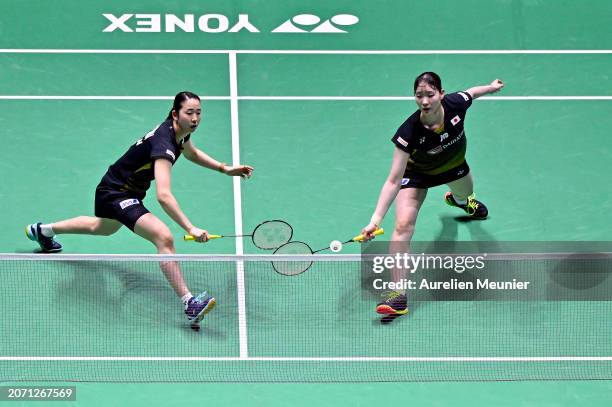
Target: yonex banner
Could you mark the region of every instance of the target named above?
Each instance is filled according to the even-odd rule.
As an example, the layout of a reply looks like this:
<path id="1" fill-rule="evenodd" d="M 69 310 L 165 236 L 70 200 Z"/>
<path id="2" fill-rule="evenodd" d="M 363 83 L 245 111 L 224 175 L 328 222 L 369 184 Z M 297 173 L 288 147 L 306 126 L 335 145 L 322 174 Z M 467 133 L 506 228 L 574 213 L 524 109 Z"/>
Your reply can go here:
<path id="1" fill-rule="evenodd" d="M 179 31 L 185 32 L 226 33 L 237 33 L 243 31 L 254 33 L 262 32 L 251 22 L 248 14 L 238 14 L 237 19 L 221 14 L 205 14 L 198 16 L 191 14 L 178 15 L 174 14 L 125 14 L 118 16 L 108 13 L 102 14 L 110 23 L 102 32 L 113 32 L 117 30 L 128 33 L 135 32 L 164 32 L 173 33 Z M 346 27 L 354 25 L 360 20 L 357 16 L 349 14 L 338 14 L 326 19 L 322 19 L 318 16 L 313 14 L 298 14 L 285 21 L 277 27 L 271 30 L 272 33 L 290 33 L 294 34 L 307 33 L 329 34 L 348 33 Z"/>
<path id="2" fill-rule="evenodd" d="M 162 0 L 109 0 L 94 2 L 62 0 L 60 8 L 56 3 L 43 1 L 21 2 L 17 8 L 11 1 L 0 2 L 0 12 L 3 30 L 0 45 L 0 49 L 125 49 L 206 50 L 510 50 L 592 49 L 590 38 L 592 32 L 582 29 L 582 25 L 571 23 L 565 12 L 550 13 L 550 2 L 503 2 L 496 4 L 494 25 L 491 21 L 491 5 L 483 0 L 481 6 L 461 7 L 452 2 L 439 3 L 383 0 L 359 2 L 346 0 L 298 2 L 294 1 L 242 0 L 231 1 L 213 0 L 191 2 Z M 596 2 L 580 9 L 582 20 L 589 21 L 589 27 L 608 27 L 609 6 L 607 2 Z M 610 44 L 610 32 L 603 30 L 598 37 L 600 44 Z M 550 27 L 564 27 L 562 35 L 550 35 Z M 473 21 L 484 22 L 482 29 L 475 29 Z M 517 6 L 521 14 L 530 18 L 517 18 Z M 528 42 L 521 33 L 530 33 Z"/>

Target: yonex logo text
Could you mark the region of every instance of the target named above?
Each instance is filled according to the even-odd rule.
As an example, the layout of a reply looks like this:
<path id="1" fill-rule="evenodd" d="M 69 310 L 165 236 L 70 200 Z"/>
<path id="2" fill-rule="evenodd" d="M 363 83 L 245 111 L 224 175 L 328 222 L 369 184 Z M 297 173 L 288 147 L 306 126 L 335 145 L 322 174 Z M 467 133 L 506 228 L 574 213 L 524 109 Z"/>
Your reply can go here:
<path id="1" fill-rule="evenodd" d="M 127 33 L 137 32 L 142 33 L 151 32 L 155 33 L 164 32 L 171 33 L 179 31 L 193 33 L 197 30 L 206 33 L 223 33 L 227 32 L 234 33 L 246 31 L 253 33 L 259 33 L 260 29 L 250 22 L 248 14 L 238 14 L 237 20 L 222 14 L 205 14 L 201 15 L 187 14 L 180 16 L 173 14 L 123 14 L 119 16 L 104 12 L 103 16 L 111 23 L 104 28 L 103 32 L 112 32 L 119 31 Z M 338 14 L 322 22 L 319 16 L 311 14 L 298 14 L 270 31 L 274 33 L 348 33 L 343 28 L 359 23 L 359 18 L 350 14 Z"/>
<path id="2" fill-rule="evenodd" d="M 118 30 L 125 32 L 162 32 L 162 18 L 164 22 L 163 27 L 165 32 L 176 32 L 178 29 L 184 32 L 195 32 L 196 26 L 196 19 L 194 14 L 186 14 L 181 18 L 173 14 L 124 14 L 119 17 L 117 17 L 112 14 L 103 14 L 111 23 L 102 32 L 111 32 Z M 230 21 L 227 16 L 220 14 L 205 14 L 198 17 L 197 22 L 197 27 L 200 31 L 210 33 L 235 32 L 239 32 L 246 29 L 251 32 L 259 32 L 259 30 L 249 22 L 249 18 L 247 14 L 239 14 L 237 22 L 230 27 Z M 136 26 L 134 29 L 126 23 L 132 19 Z"/>

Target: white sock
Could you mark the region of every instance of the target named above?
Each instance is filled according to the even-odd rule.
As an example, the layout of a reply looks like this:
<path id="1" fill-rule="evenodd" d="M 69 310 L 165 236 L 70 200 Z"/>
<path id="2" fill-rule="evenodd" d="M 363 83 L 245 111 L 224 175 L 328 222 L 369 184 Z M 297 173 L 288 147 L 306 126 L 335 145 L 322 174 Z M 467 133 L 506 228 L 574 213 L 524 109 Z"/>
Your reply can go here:
<path id="1" fill-rule="evenodd" d="M 461 200 L 457 199 L 457 198 L 453 193 L 453 197 L 456 203 L 460 205 L 466 205 L 467 203 L 467 199 Z"/>
<path id="2" fill-rule="evenodd" d="M 188 293 L 181 297 L 181 300 L 186 307 L 188 302 L 192 297 L 193 297 L 191 293 L 192 292 L 188 292 Z"/>
<path id="3" fill-rule="evenodd" d="M 55 236 L 55 234 L 52 228 L 51 224 L 42 224 L 41 227 L 41 234 L 46 237 L 51 237 Z"/>

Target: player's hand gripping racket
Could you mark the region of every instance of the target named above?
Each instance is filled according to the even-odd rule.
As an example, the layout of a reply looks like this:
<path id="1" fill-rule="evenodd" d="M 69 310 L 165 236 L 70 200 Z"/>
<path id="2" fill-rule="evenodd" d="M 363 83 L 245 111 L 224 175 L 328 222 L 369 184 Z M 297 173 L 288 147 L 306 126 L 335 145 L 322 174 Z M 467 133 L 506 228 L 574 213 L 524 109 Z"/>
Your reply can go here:
<path id="1" fill-rule="evenodd" d="M 265 250 L 274 250 L 291 240 L 293 233 L 293 229 L 287 222 L 280 220 L 268 220 L 270 221 L 265 221 L 256 226 L 251 234 L 243 235 L 221 235 L 209 234 L 208 239 L 216 239 L 230 237 L 251 237 L 254 245 L 259 248 Z M 195 237 L 190 235 L 184 235 L 184 241 L 195 241 Z"/>
<path id="2" fill-rule="evenodd" d="M 308 270 L 314 262 L 310 260 L 275 260 L 271 262 L 273 267 L 277 273 L 288 276 L 292 276 L 300 274 Z M 290 241 L 276 248 L 273 254 L 276 255 L 310 255 L 329 249 L 329 246 L 313 251 L 309 245 L 304 242 L 298 241 Z M 364 236 L 360 234 L 360 235 L 341 243 L 346 244 L 354 242 L 361 242 L 364 240 Z M 384 229 L 380 228 L 373 232 L 373 235 L 376 236 L 384 234 Z"/>

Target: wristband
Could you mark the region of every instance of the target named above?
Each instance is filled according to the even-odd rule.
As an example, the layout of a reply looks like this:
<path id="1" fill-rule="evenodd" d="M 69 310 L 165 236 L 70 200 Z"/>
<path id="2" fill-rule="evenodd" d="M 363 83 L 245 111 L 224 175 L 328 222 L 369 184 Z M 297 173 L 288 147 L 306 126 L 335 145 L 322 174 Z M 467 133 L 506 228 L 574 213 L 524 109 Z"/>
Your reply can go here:
<path id="1" fill-rule="evenodd" d="M 370 222 L 374 224 L 378 227 L 380 227 L 381 224 L 383 219 L 382 217 L 376 214 L 374 214 L 371 218 Z"/>

